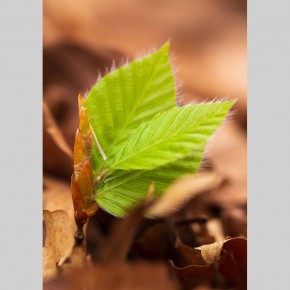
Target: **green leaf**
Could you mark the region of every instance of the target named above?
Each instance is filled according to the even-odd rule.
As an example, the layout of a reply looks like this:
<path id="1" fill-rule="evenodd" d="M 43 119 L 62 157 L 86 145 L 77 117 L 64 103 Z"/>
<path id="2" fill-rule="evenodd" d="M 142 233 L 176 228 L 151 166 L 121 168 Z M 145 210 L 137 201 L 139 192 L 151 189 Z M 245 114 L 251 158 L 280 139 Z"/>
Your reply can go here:
<path id="1" fill-rule="evenodd" d="M 105 211 L 117 216 L 124 216 L 132 207 L 144 199 L 151 183 L 155 181 L 155 188 L 154 197 L 158 196 L 164 192 L 171 182 L 188 173 L 195 174 L 198 170 L 201 163 L 205 147 L 209 139 L 225 118 L 234 101 L 222 102 L 176 107 L 175 90 L 174 80 L 169 60 L 169 46 L 167 43 L 158 51 L 146 57 L 138 59 L 108 74 L 95 84 L 87 96 L 84 105 L 87 111 L 94 138 L 93 154 L 91 160 L 96 181 L 94 192 L 96 201 Z"/>
<path id="2" fill-rule="evenodd" d="M 195 174 L 198 170 L 200 166 L 204 152 L 205 146 L 208 140 L 223 121 L 234 101 L 228 101 L 176 108 L 167 111 L 156 116 L 151 122 L 141 125 L 131 137 L 125 146 L 120 147 L 120 151 L 116 155 L 115 163 L 116 169 L 107 177 L 102 185 L 97 189 L 96 198 L 96 202 L 106 211 L 116 216 L 123 216 L 129 211 L 132 206 L 136 205 L 145 199 L 147 192 L 152 181 L 154 181 L 155 188 L 154 197 L 159 197 L 173 181 L 188 173 Z"/>
<path id="3" fill-rule="evenodd" d="M 129 211 L 132 206 L 136 205 L 145 199 L 147 192 L 152 181 L 154 181 L 154 196 L 155 198 L 161 195 L 171 183 L 171 182 L 188 173 L 195 174 L 198 170 L 202 161 L 203 151 L 197 151 L 190 154 L 184 158 L 151 171 L 138 170 L 128 171 L 118 170 L 103 182 L 102 187 L 97 189 L 96 202 L 106 211 L 116 216 L 124 216 Z"/>
<path id="4" fill-rule="evenodd" d="M 139 170 L 143 169 L 150 170 L 164 165 L 184 157 L 194 150 L 203 150 L 208 140 L 214 132 L 221 124 L 225 118 L 234 101 L 229 101 L 225 102 L 220 102 L 195 105 L 190 105 L 183 107 L 176 107 L 165 112 L 160 113 L 149 122 L 140 125 L 136 131 L 131 136 L 125 145 L 121 143 L 112 159 L 107 162 L 108 172 L 118 169 L 127 170 L 137 169 Z"/>
<path id="5" fill-rule="evenodd" d="M 99 143 L 107 157 L 114 155 L 116 145 L 121 146 L 140 124 L 149 120 L 160 111 L 164 111 L 176 105 L 175 94 L 175 86 L 172 72 L 169 60 L 169 44 L 166 44 L 158 51 L 148 56 L 136 60 L 108 74 L 95 84 L 87 96 L 84 106 L 87 110 L 92 128 Z M 92 160 L 94 173 L 98 171 L 103 164 L 103 160 L 95 143 Z"/>

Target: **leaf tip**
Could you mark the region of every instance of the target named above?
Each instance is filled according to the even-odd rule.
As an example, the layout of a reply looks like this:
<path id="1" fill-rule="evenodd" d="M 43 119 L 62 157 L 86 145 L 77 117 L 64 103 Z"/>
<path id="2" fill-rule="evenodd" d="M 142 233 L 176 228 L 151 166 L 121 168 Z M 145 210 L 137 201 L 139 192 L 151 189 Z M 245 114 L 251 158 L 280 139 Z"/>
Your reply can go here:
<path id="1" fill-rule="evenodd" d="M 155 52 L 158 54 L 159 54 L 167 56 L 169 59 L 170 47 L 170 43 L 171 43 L 170 39 L 162 45 L 160 49 Z"/>

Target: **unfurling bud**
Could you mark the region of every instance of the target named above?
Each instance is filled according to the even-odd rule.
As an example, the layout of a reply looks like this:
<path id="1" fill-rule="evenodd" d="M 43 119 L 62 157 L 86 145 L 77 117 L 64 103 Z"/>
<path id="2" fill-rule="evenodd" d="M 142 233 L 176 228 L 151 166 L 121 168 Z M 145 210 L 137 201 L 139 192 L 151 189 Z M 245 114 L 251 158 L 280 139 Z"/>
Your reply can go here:
<path id="1" fill-rule="evenodd" d="M 98 207 L 93 199 L 93 191 L 94 187 L 92 167 L 91 161 L 93 145 L 92 133 L 86 109 L 83 106 L 85 100 L 80 94 L 78 98 L 79 114 L 79 127 L 76 132 L 75 138 L 74 151 L 74 171 L 71 178 L 71 189 L 73 202 L 75 213 L 75 220 L 77 225 L 81 225 L 87 222 L 89 217 L 93 215 L 97 211 Z"/>

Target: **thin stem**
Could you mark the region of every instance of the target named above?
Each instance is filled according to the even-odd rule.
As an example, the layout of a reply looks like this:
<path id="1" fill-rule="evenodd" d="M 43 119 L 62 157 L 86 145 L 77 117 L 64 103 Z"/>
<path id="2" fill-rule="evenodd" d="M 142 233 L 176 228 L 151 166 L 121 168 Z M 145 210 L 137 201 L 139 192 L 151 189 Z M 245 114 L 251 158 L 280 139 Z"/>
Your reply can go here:
<path id="1" fill-rule="evenodd" d="M 77 228 L 76 232 L 74 236 L 76 244 L 76 246 L 78 246 L 82 245 L 82 244 L 84 240 L 85 235 L 84 234 L 83 228 L 84 224 L 77 224 Z"/>

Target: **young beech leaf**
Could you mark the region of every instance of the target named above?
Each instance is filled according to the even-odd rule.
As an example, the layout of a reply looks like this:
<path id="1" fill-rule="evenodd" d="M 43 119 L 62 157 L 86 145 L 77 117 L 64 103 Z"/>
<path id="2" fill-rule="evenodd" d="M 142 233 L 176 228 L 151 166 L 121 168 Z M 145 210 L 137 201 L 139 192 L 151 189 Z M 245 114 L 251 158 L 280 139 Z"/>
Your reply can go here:
<path id="1" fill-rule="evenodd" d="M 115 147 L 123 144 L 127 139 L 141 123 L 151 120 L 153 116 L 162 111 L 175 107 L 176 103 L 175 96 L 175 86 L 172 71 L 169 60 L 169 44 L 167 43 L 158 51 L 148 56 L 136 60 L 108 74 L 95 84 L 88 94 L 84 106 L 87 110 L 91 126 L 99 143 L 107 157 L 115 155 Z M 97 146 L 94 146 L 92 162 L 94 174 L 103 166 L 103 159 L 98 150 Z"/>
<path id="2" fill-rule="evenodd" d="M 96 201 L 104 210 L 117 216 L 124 216 L 129 211 L 132 206 L 136 205 L 144 200 L 151 182 L 154 181 L 154 197 L 158 197 L 161 193 L 165 191 L 172 182 L 182 176 L 189 173 L 194 174 L 196 173 L 202 161 L 203 152 L 200 150 L 196 150 L 196 151 L 183 158 L 154 170 L 135 170 L 131 171 L 119 170 L 114 172 L 110 177 L 106 178 L 104 182 L 97 190 Z"/>
<path id="3" fill-rule="evenodd" d="M 154 197 L 158 197 L 169 186 L 171 182 L 188 173 L 195 174 L 199 168 L 207 141 L 221 124 L 234 102 L 235 101 L 227 101 L 175 108 L 169 110 L 154 117 L 151 122 L 144 123 L 132 134 L 127 143 L 120 146 L 113 160 L 108 159 L 108 164 L 113 163 L 108 169 L 108 173 L 113 170 L 96 191 L 96 202 L 105 210 L 117 216 L 123 216 L 129 211 L 131 207 L 139 203 L 144 200 L 149 187 L 153 180 L 155 183 Z"/>
<path id="4" fill-rule="evenodd" d="M 204 148 L 209 138 L 220 125 L 225 118 L 234 101 L 228 101 L 226 102 L 220 102 L 196 105 L 190 105 L 183 107 L 175 107 L 159 114 L 149 122 L 144 123 L 133 133 L 125 144 L 120 144 L 115 153 L 107 163 L 108 171 L 115 169 L 131 170 L 134 169 L 144 169 L 149 170 L 164 165 L 187 155 L 194 150 L 198 150 Z"/>
<path id="5" fill-rule="evenodd" d="M 86 100 L 81 99 L 80 107 L 83 112 L 82 119 L 87 121 L 78 127 L 84 131 L 76 140 L 75 147 L 75 168 L 76 180 L 71 180 L 79 186 L 72 187 L 74 196 L 78 196 L 80 191 L 82 198 L 90 202 L 89 193 L 92 189 L 94 199 L 101 208 L 116 216 L 124 216 L 130 211 L 132 207 L 145 199 L 150 185 L 154 181 L 154 197 L 160 196 L 173 181 L 186 174 L 195 174 L 198 170 L 201 163 L 206 144 L 211 136 L 224 120 L 234 101 L 210 103 L 180 107 L 176 107 L 176 96 L 174 80 L 169 60 L 169 47 L 167 43 L 158 51 L 148 56 L 136 60 L 108 74 L 95 84 L 87 96 Z M 79 170 L 85 170 L 84 165 L 87 161 L 91 164 L 78 180 Z M 88 215 L 90 207 L 86 206 L 83 200 L 80 208 L 84 208 Z M 87 180 L 90 186 L 85 186 Z"/>

